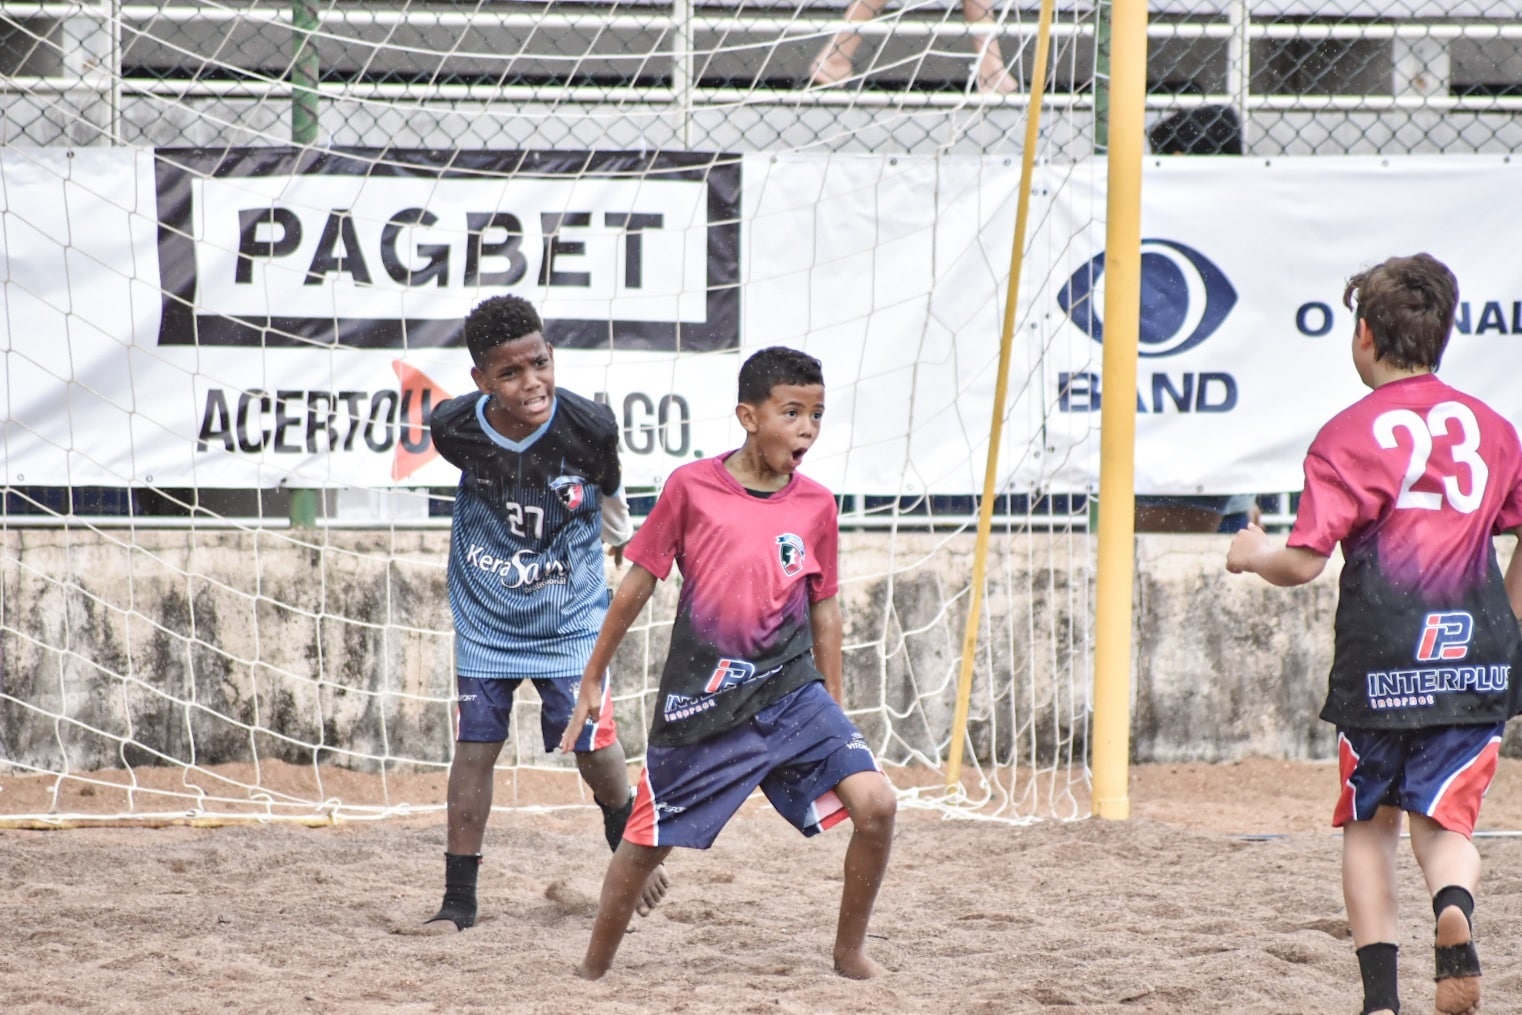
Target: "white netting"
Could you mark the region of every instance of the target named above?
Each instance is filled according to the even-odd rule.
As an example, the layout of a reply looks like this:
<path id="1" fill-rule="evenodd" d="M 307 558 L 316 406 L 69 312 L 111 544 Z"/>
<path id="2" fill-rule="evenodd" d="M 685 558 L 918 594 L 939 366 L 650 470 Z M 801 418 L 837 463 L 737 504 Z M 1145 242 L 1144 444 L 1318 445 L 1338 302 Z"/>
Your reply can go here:
<path id="1" fill-rule="evenodd" d="M 1005 819 L 1087 814 L 1092 576 L 1088 492 L 1092 489 L 1098 348 L 1072 326 L 1098 297 L 1103 191 L 1096 110 L 1105 104 L 1105 29 L 1094 7 L 1061 5 L 1055 25 L 1032 204 L 960 798 L 944 792 L 1035 44 L 1034 10 L 939 4 L 836 4 L 7 4 L 0 18 L 0 239 L 4 268 L 4 511 L 0 636 L 0 814 L 57 820 L 83 814 L 325 819 L 441 807 L 450 752 L 451 638 L 443 572 L 453 472 L 430 456 L 425 408 L 471 383 L 452 328 L 479 297 L 521 291 L 544 310 L 564 386 L 606 398 L 623 426 L 626 478 L 647 499 L 674 463 L 733 446 L 733 378 L 743 353 L 774 342 L 802 347 L 824 360 L 831 409 L 810 469 L 842 496 L 848 694 L 852 711 L 907 797 Z M 1516 68 L 1505 3 L 1456 12 L 1417 1 L 1377 24 L 1360 8 L 1306 17 L 1291 4 L 1170 4 L 1153 18 L 1150 119 L 1192 107 L 1234 111 L 1245 152 L 1503 150 L 1513 143 Z M 639 756 L 674 597 L 666 588 L 619 654 L 617 707 L 627 753 Z M 527 693 L 501 766 L 516 790 L 546 772 L 576 791 L 564 760 L 541 753 L 534 699 Z"/>
<path id="2" fill-rule="evenodd" d="M 1001 12 L 1002 57 L 988 23 L 917 5 L 883 14 L 841 84 L 808 84 L 811 60 L 846 45 L 839 7 L 441 6 L 8 5 L 6 142 L 0 153 L 5 265 L 5 529 L 0 611 L 0 752 L 9 767 L 0 814 L 56 822 L 94 815 L 317 820 L 440 807 L 451 748 L 452 660 L 444 565 L 454 472 L 433 456 L 423 424 L 429 404 L 470 387 L 455 328 L 470 304 L 496 290 L 522 291 L 544 312 L 564 386 L 606 399 L 623 425 L 626 478 L 644 505 L 674 463 L 738 443 L 730 418 L 735 369 L 746 350 L 775 342 L 803 347 L 824 359 L 831 406 L 816 473 L 842 495 L 849 706 L 907 795 L 942 799 L 1013 213 L 1033 16 Z M 1085 497 L 1048 495 L 1046 454 L 1075 442 L 1044 435 L 1044 410 L 1027 398 L 1010 425 L 968 733 L 965 790 L 950 805 L 1002 818 L 1087 814 L 1089 548 Z M 627 753 L 639 757 L 674 598 L 664 590 L 617 660 L 617 708 Z M 564 759 L 542 753 L 535 698 L 526 691 L 501 768 L 515 783 L 545 769 L 574 786 Z M 1058 36 L 1055 79 L 1080 77 L 1093 43 L 1078 17 Z M 1054 158 L 1089 135 L 1088 113 L 1065 102 L 1045 136 Z M 1051 238 L 1034 281 L 1049 299 L 1078 263 Z M 1014 391 L 1027 390 L 1042 358 L 1043 323 L 1016 359 Z M 1013 76 L 978 81 L 1006 56 Z"/>

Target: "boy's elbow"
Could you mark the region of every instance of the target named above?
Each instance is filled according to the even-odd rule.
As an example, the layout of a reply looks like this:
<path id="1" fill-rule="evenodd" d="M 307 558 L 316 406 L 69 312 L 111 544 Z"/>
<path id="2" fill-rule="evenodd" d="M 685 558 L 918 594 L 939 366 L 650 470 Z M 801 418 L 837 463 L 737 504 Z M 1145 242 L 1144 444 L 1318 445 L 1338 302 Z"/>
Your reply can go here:
<path id="1" fill-rule="evenodd" d="M 1301 551 L 1293 554 L 1289 561 L 1284 576 L 1286 580 L 1283 584 L 1297 586 L 1307 584 L 1313 581 L 1323 573 L 1328 558 L 1310 551 Z"/>
<path id="2" fill-rule="evenodd" d="M 633 564 L 621 581 L 615 594 L 615 599 L 628 603 L 635 603 L 641 608 L 652 594 L 658 581 L 652 572 L 637 564 Z"/>

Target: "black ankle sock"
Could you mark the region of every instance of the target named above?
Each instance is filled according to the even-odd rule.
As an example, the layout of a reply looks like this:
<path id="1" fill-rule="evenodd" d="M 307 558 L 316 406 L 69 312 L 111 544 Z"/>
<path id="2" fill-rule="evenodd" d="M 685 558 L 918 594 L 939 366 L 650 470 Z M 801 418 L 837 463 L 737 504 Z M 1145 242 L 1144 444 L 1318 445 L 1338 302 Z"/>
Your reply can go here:
<path id="1" fill-rule="evenodd" d="M 632 788 L 625 803 L 620 807 L 612 808 L 598 800 L 594 799 L 603 813 L 606 839 L 611 850 L 616 851 L 623 837 L 624 830 L 631 815 L 635 797 Z"/>
<path id="2" fill-rule="evenodd" d="M 1481 976 L 1481 970 L 1473 940 L 1462 944 L 1452 945 L 1435 945 L 1435 979 L 1462 978 Z M 1434 916 L 1439 917 L 1447 908 L 1457 908 L 1464 915 L 1472 935 L 1474 902 L 1471 892 L 1462 886 L 1450 885 L 1440 889 L 1433 897 Z"/>
<path id="3" fill-rule="evenodd" d="M 428 923 L 448 919 L 455 923 L 458 930 L 469 928 L 475 923 L 477 909 L 476 894 L 479 869 L 482 858 L 480 854 L 453 854 L 446 852 L 446 889 L 442 906 L 437 914 Z"/>
<path id="4" fill-rule="evenodd" d="M 1356 951 L 1364 990 L 1364 1004 L 1361 1015 L 1387 1009 L 1398 1014 L 1400 1010 L 1398 995 L 1397 960 L 1398 945 L 1386 942 L 1379 942 L 1363 946 Z"/>
<path id="5" fill-rule="evenodd" d="M 1472 930 L 1473 922 L 1474 900 L 1472 895 L 1465 887 L 1454 885 L 1449 885 L 1438 890 L 1433 897 L 1432 904 L 1435 918 L 1440 916 L 1443 911 L 1451 906 L 1459 908 Z"/>

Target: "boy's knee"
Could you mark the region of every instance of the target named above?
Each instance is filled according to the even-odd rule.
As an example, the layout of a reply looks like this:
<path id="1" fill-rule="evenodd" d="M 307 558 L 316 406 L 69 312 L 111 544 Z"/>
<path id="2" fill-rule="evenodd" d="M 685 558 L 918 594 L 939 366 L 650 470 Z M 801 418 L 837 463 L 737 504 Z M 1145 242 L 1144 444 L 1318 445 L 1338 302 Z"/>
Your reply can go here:
<path id="1" fill-rule="evenodd" d="M 850 815 L 855 828 L 864 831 L 892 831 L 897 809 L 897 798 L 886 779 L 881 779 L 877 787 L 858 797 L 854 806 L 850 808 Z"/>

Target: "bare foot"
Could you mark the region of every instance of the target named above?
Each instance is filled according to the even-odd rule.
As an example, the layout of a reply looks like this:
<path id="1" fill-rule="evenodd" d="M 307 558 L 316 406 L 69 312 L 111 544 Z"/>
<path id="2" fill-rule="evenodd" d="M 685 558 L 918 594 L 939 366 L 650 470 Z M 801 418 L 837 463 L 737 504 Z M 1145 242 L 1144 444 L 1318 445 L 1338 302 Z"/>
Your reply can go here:
<path id="1" fill-rule="evenodd" d="M 575 969 L 575 975 L 583 979 L 590 980 L 599 980 L 607 970 L 592 970 L 584 959 Z"/>
<path id="2" fill-rule="evenodd" d="M 1018 84 L 1009 71 L 1001 66 L 989 73 L 980 73 L 977 84 L 981 94 L 989 95 L 1014 94 L 1018 89 Z"/>
<path id="3" fill-rule="evenodd" d="M 860 951 L 851 953 L 836 953 L 834 960 L 834 967 L 837 974 L 850 979 L 862 980 L 871 979 L 886 975 L 887 970 Z"/>
<path id="4" fill-rule="evenodd" d="M 1020 84 L 1004 64 L 1000 49 L 996 40 L 989 40 L 981 44 L 975 43 L 974 48 L 978 65 L 976 84 L 980 93 L 986 95 L 1012 94 L 1018 90 Z"/>
<path id="5" fill-rule="evenodd" d="M 415 933 L 419 936 L 436 936 L 453 934 L 461 932 L 462 928 L 457 925 L 453 919 L 447 918 L 437 918 L 426 922 L 416 929 Z"/>
<path id="6" fill-rule="evenodd" d="M 1435 1011 L 1441 1015 L 1477 1015 L 1480 1010 L 1480 977 L 1464 977 L 1445 979 L 1437 982 Z"/>
<path id="7" fill-rule="evenodd" d="M 669 888 L 669 878 L 662 863 L 656 867 L 647 878 L 642 891 L 640 899 L 636 907 L 636 911 L 640 917 L 647 917 L 664 898 Z"/>
<path id="8" fill-rule="evenodd" d="M 830 86 L 839 84 L 851 77 L 854 71 L 853 58 L 856 36 L 847 36 L 843 39 L 839 36 L 829 41 L 810 64 L 810 77 L 813 84 L 819 86 Z"/>
<path id="9" fill-rule="evenodd" d="M 1442 978 L 1436 982 L 1436 1012 L 1442 1015 L 1472 1015 L 1480 1009 L 1481 980 L 1479 976 Z M 1438 916 L 1435 943 L 1439 948 L 1465 944 L 1471 941 L 1471 931 L 1467 918 L 1457 906 L 1449 906 Z"/>

